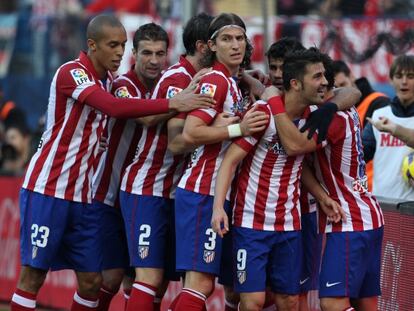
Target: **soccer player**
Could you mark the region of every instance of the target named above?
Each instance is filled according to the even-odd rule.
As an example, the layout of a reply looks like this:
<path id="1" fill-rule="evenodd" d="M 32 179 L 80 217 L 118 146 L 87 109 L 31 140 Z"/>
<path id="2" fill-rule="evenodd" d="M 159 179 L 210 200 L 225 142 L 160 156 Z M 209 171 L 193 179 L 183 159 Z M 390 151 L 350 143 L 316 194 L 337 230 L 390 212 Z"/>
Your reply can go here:
<path id="1" fill-rule="evenodd" d="M 247 101 L 243 100 L 236 81 L 231 77 L 237 75 L 241 63 L 247 64 L 252 50 L 245 33 L 246 29 L 244 22 L 236 14 L 220 14 L 211 23 L 208 30 L 208 42 L 209 50 L 205 60 L 207 66 L 213 65 L 213 71 L 203 76 L 199 84 L 199 92 L 203 94 L 210 94 L 217 102 L 213 109 L 199 109 L 188 114 L 186 119 L 182 136 L 187 144 L 199 146 L 191 153 L 191 158 L 177 188 L 175 206 L 176 223 L 177 259 L 177 270 L 186 271 L 184 287 L 176 304 L 175 310 L 202 310 L 205 305 L 205 300 L 213 292 L 215 276 L 220 273 L 221 249 L 222 240 L 212 229 L 210 223 L 216 174 L 224 152 L 229 144 L 229 139 L 243 135 L 249 135 L 253 132 L 247 129 L 245 121 L 253 116 L 253 121 L 257 120 L 254 132 L 262 130 L 267 118 L 262 114 L 258 115 L 254 110 L 247 112 L 240 124 L 233 124 L 227 127 L 214 127 L 210 126 L 217 114 L 224 111 L 233 116 L 243 114 L 247 108 Z"/>
<path id="2" fill-rule="evenodd" d="M 126 168 L 121 185 L 121 203 L 122 213 L 125 221 L 131 265 L 136 268 L 136 281 L 133 287 L 127 310 L 153 310 L 153 305 L 155 294 L 162 286 L 164 279 L 171 280 L 178 280 L 180 276 L 175 273 L 175 244 L 173 200 L 177 181 L 183 171 L 183 162 L 180 156 L 174 156 L 167 148 L 168 143 L 167 122 L 175 114 L 168 114 L 147 118 L 146 122 L 142 122 L 142 134 L 138 142 L 135 156 L 132 163 Z M 200 60 L 206 47 L 208 26 L 213 18 L 205 14 L 200 14 L 190 19 L 184 29 L 183 36 L 183 42 L 186 49 L 186 55 L 181 56 L 179 62 L 167 69 L 160 78 L 153 91 L 152 98 L 171 98 L 175 96 L 188 86 L 195 75 L 201 69 Z"/>
<path id="3" fill-rule="evenodd" d="M 116 17 L 109 15 L 99 15 L 90 21 L 87 28 L 87 37 L 88 51 L 80 53 L 79 58 L 63 65 L 58 69 L 51 84 L 46 129 L 42 136 L 39 146 L 29 165 L 23 184 L 20 197 L 21 219 L 21 261 L 22 267 L 16 291 L 12 297 L 11 310 L 35 310 L 36 296 L 44 281 L 49 269 L 75 269 L 78 281 L 78 288 L 72 303 L 71 310 L 80 310 L 97 309 L 99 289 L 101 284 L 101 244 L 99 230 L 99 215 L 92 207 L 91 183 L 98 143 L 105 125 L 106 115 L 123 118 L 136 117 L 167 112 L 187 107 L 188 102 L 201 103 L 208 107 L 211 103 L 211 98 L 202 97 L 198 94 L 185 93 L 181 96 L 170 100 L 116 99 L 109 93 L 113 80 L 111 72 L 115 72 L 119 67 L 124 52 L 126 33 L 124 28 Z"/>
<path id="4" fill-rule="evenodd" d="M 102 270 L 103 282 L 99 298 L 99 310 L 103 311 L 108 309 L 113 296 L 117 293 L 124 276 L 124 272 L 129 266 L 129 259 L 123 219 L 119 207 L 118 195 L 122 174 L 127 166 L 132 162 L 143 128 L 136 123 L 153 122 L 162 117 L 162 115 L 139 118 L 135 120 L 118 119 L 110 118 L 107 127 L 108 135 L 107 148 L 101 157 L 93 181 L 94 204 L 97 210 L 102 212 L 101 227 L 101 234 L 103 238 L 103 261 Z M 133 54 L 136 62 L 127 73 L 119 77 L 114 81 L 113 90 L 114 95 L 119 98 L 149 98 L 152 90 L 157 82 L 166 63 L 169 40 L 168 35 L 162 27 L 153 23 L 149 23 L 139 27 L 133 38 Z M 126 294 L 130 293 L 131 287 L 124 284 L 124 290 Z"/>
<path id="5" fill-rule="evenodd" d="M 319 213 L 319 233 L 326 233 L 327 239 L 322 262 L 319 292 L 322 310 L 327 311 L 359 310 L 365 311 L 377 309 L 377 297 L 380 293 L 380 261 L 384 219 L 377 200 L 367 189 L 365 169 L 361 139 L 361 131 L 359 117 L 355 108 L 337 112 L 329 129 L 325 148 L 319 148 L 314 140 L 305 139 L 307 135 L 299 132 L 297 128 L 288 122 L 289 118 L 282 101 L 273 100 L 272 112 L 276 121 L 278 133 L 284 148 L 290 152 L 309 152 L 316 151 L 315 169 L 318 180 L 324 187 L 332 198 L 340 204 L 346 216 L 346 221 L 331 223 L 324 213 Z M 308 77 L 305 76 L 297 81 L 297 87 L 305 89 L 303 85 Z M 288 74 L 290 70 L 284 67 L 284 81 L 291 79 Z M 294 53 L 289 57 L 296 59 L 298 55 Z M 316 77 L 310 77 L 312 81 Z M 330 93 L 328 97 L 334 94 Z"/>
<path id="6" fill-rule="evenodd" d="M 228 219 L 223 206 L 233 176 L 239 163 L 242 163 L 239 171 L 235 197 L 232 234 L 233 234 L 233 259 L 235 291 L 240 292 L 240 310 L 260 310 L 264 304 L 266 283 L 268 281 L 273 292 L 278 310 L 297 310 L 300 285 L 302 248 L 299 200 L 299 187 L 303 155 L 290 155 L 283 149 L 272 118 L 263 132 L 234 141 L 227 151 L 218 173 L 212 220 L 213 229 L 221 236 L 228 232 Z M 324 77 L 320 54 L 304 51 L 288 64 L 291 78 L 284 85 L 285 92 L 284 101 L 289 114 L 289 122 L 293 124 L 292 119 L 300 125 L 304 123 L 304 118 L 309 112 L 309 105 L 322 103 L 327 81 Z M 320 187 L 317 194 L 324 208 L 335 204 Z M 270 116 L 271 112 L 265 102 L 261 101 L 259 108 Z M 297 88 L 295 82 L 303 77 L 305 87 Z"/>

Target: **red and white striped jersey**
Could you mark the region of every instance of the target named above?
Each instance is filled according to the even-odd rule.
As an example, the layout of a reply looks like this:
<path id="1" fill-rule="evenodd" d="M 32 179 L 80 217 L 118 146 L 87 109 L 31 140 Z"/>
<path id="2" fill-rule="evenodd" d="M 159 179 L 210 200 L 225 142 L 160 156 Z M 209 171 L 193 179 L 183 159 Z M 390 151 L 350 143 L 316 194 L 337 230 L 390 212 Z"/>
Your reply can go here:
<path id="1" fill-rule="evenodd" d="M 304 185 L 302 184 L 300 188 L 300 199 L 301 215 L 316 212 L 317 208 L 317 201 Z M 312 153 L 308 153 L 310 154 L 306 154 L 304 160 L 308 166 L 312 167 L 313 170 L 314 154 Z"/>
<path id="2" fill-rule="evenodd" d="M 169 198 L 173 198 L 175 193 L 175 188 L 180 177 L 183 171 L 183 158 L 179 155 L 175 156 L 167 149 L 168 143 L 167 122 L 165 121 L 157 125 L 149 127 L 143 126 L 142 135 L 141 135 L 133 162 L 126 168 L 121 185 L 121 190 L 130 193 L 141 195 L 148 195 Z M 188 62 L 184 56 L 181 56 L 179 62 L 169 68 L 164 72 L 153 91 L 152 98 L 170 98 L 188 86 L 196 72 L 192 65 Z"/>
<path id="3" fill-rule="evenodd" d="M 199 84 L 198 92 L 204 94 L 209 94 L 216 100 L 216 104 L 214 108 L 206 109 L 197 109 L 188 114 L 202 119 L 208 125 L 212 123 L 216 115 L 224 111 L 233 116 L 242 113 L 245 109 L 240 90 L 236 82 L 231 76 L 228 70 L 223 64 L 216 62 L 213 67 L 213 71 L 203 76 Z M 184 173 L 179 183 L 178 187 L 197 193 L 208 195 L 214 195 L 215 179 L 223 158 L 224 154 L 231 142 L 232 141 L 228 140 L 221 143 L 210 144 L 197 147 L 192 153 Z"/>
<path id="4" fill-rule="evenodd" d="M 95 173 L 93 181 L 93 195 L 95 200 L 99 201 L 111 206 L 116 206 L 122 175 L 126 168 L 133 160 L 139 140 L 141 136 L 142 126 L 138 125 L 135 120 L 109 118 L 107 127 L 108 137 L 108 147 L 102 155 Z M 150 98 L 150 93 L 138 78 L 133 68 L 124 75 L 118 77 L 114 82 L 112 91 L 116 98 Z"/>
<path id="5" fill-rule="evenodd" d="M 91 185 L 94 172 L 93 166 L 98 150 L 98 141 L 102 134 L 106 121 L 106 115 L 85 104 L 84 101 L 86 97 L 99 87 L 109 92 L 112 85 L 112 75 L 108 71 L 106 81 L 99 80 L 98 76 L 90 60 L 85 53 L 81 52 L 79 58 L 64 64 L 58 69 L 51 83 L 47 115 L 46 129 L 42 136 L 38 149 L 30 161 L 23 184 L 23 188 L 50 196 L 76 202 L 91 202 L 92 196 Z"/>
<path id="6" fill-rule="evenodd" d="M 327 141 L 328 143 L 326 147 L 316 152 L 315 170 L 318 178 L 333 199 L 337 200 L 346 213 L 347 219 L 346 223 L 341 223 L 333 224 L 327 223 L 326 216 L 321 211 L 319 214 L 319 229 L 321 233 L 326 232 L 360 231 L 369 230 L 381 227 L 384 223 L 383 215 L 380 207 L 376 199 L 367 189 L 367 181 L 361 136 L 361 131 L 359 118 L 356 110 L 353 108 L 349 110 L 338 112 L 335 116 L 328 131 Z"/>
<path id="7" fill-rule="evenodd" d="M 265 102 L 259 101 L 259 109 L 269 115 L 269 124 L 263 134 L 239 138 L 234 142 L 248 153 L 241 165 L 238 176 L 237 189 L 234 206 L 233 222 L 235 226 L 267 231 L 292 231 L 301 229 L 301 216 L 299 199 L 300 191 L 300 180 L 304 155 L 288 156 L 279 138 L 270 109 Z M 308 113 L 314 106 L 306 108 L 302 118 L 295 122 L 298 126 L 302 126 Z"/>

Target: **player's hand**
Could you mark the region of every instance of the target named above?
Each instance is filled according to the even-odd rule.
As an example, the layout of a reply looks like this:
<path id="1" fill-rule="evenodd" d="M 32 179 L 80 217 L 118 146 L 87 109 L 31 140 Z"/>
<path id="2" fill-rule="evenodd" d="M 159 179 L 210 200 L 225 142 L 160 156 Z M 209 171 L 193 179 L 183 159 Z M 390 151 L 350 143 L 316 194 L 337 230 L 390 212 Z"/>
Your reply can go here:
<path id="1" fill-rule="evenodd" d="M 268 123 L 268 115 L 265 113 L 261 111 L 257 111 L 257 109 L 258 105 L 254 105 L 252 109 L 248 110 L 244 116 L 240 124 L 240 128 L 243 136 L 249 136 L 253 134 L 264 130 L 266 127 Z"/>
<path id="2" fill-rule="evenodd" d="M 192 79 L 188 87 L 187 88 L 191 89 L 193 92 L 198 86 L 198 84 L 201 79 L 205 74 L 210 72 L 212 71 L 212 67 L 208 67 L 210 68 L 204 68 L 197 72 Z"/>
<path id="3" fill-rule="evenodd" d="M 379 120 L 377 121 L 372 120 L 371 118 L 367 117 L 368 122 L 370 123 L 381 132 L 387 132 L 393 134 L 395 133 L 397 126 L 394 122 L 390 120 L 386 117 L 379 117 Z"/>
<path id="4" fill-rule="evenodd" d="M 222 127 L 227 126 L 233 124 L 239 123 L 240 121 L 240 117 L 236 116 L 232 116 L 231 114 L 224 112 L 222 112 L 216 116 L 212 124 L 213 127 Z"/>
<path id="5" fill-rule="evenodd" d="M 215 232 L 222 238 L 228 231 L 229 233 L 229 228 L 228 217 L 223 207 L 214 207 L 211 222 L 211 226 L 214 232 Z"/>
<path id="6" fill-rule="evenodd" d="M 191 111 L 197 109 L 204 109 L 213 108 L 215 105 L 215 100 L 211 96 L 203 94 L 195 94 L 193 90 L 187 88 L 182 91 L 173 97 L 169 99 L 169 109 L 179 112 L 186 112 Z"/>
<path id="7" fill-rule="evenodd" d="M 264 85 L 268 85 L 270 84 L 270 80 L 269 76 L 262 71 L 258 69 L 254 70 L 246 70 L 245 73 L 250 75 L 261 82 Z"/>
<path id="8" fill-rule="evenodd" d="M 327 217 L 328 222 L 338 223 L 341 219 L 343 223 L 346 223 L 346 215 L 340 204 L 327 195 L 323 200 L 319 201 L 319 206 L 326 215 Z"/>
<path id="9" fill-rule="evenodd" d="M 265 88 L 265 91 L 262 93 L 261 98 L 262 100 L 267 101 L 272 97 L 277 96 L 281 96 L 282 94 L 282 92 L 276 87 L 272 85 L 270 86 Z"/>
<path id="10" fill-rule="evenodd" d="M 318 109 L 312 112 L 308 117 L 304 126 L 300 130 L 302 133 L 309 129 L 307 137 L 309 139 L 311 139 L 316 131 L 318 136 L 317 143 L 319 144 L 326 139 L 327 133 L 328 133 L 328 129 L 338 108 L 336 104 L 332 103 L 326 103 L 322 105 Z"/>

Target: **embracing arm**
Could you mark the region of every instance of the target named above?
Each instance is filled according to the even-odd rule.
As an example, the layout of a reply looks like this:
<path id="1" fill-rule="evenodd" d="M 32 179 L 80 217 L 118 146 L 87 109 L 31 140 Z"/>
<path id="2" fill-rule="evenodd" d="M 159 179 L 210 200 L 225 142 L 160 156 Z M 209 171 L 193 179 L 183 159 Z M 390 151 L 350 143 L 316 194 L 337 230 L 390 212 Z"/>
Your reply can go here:
<path id="1" fill-rule="evenodd" d="M 232 143 L 226 153 L 219 169 L 216 180 L 215 189 L 212 220 L 211 221 L 212 229 L 222 237 L 229 231 L 229 221 L 226 213 L 224 209 L 224 204 L 226 199 L 226 195 L 229 189 L 237 167 L 239 163 L 243 160 L 248 153 L 243 149 L 236 144 Z"/>

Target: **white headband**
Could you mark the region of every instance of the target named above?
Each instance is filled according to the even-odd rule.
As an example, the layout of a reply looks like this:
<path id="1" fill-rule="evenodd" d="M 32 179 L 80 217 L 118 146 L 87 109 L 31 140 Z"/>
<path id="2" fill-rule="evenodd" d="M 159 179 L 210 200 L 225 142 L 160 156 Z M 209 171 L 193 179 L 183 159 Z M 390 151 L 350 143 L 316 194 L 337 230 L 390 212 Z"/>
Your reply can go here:
<path id="1" fill-rule="evenodd" d="M 243 31 L 244 35 L 245 33 L 245 29 L 238 25 L 232 24 L 228 25 L 226 25 L 222 27 L 217 30 L 211 35 L 210 40 L 212 40 L 217 36 L 219 32 L 225 29 L 230 28 L 237 28 Z"/>

